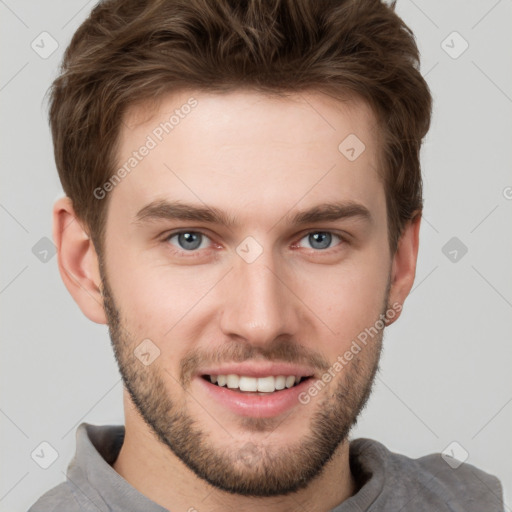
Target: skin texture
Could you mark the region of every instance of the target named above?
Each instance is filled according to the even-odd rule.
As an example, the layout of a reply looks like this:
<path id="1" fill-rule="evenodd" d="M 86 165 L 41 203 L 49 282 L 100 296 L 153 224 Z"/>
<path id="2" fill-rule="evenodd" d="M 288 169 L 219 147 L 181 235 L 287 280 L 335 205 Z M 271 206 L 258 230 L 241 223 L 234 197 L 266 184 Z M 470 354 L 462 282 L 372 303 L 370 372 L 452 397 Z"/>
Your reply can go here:
<path id="1" fill-rule="evenodd" d="M 283 97 L 271 97 L 243 90 L 221 95 L 195 91 L 184 91 L 162 99 L 155 112 L 140 105 L 127 113 L 117 154 L 120 167 L 172 111 L 193 97 L 198 105 L 137 164 L 136 168 L 110 191 L 104 253 L 100 259 L 67 197 L 56 202 L 54 209 L 54 238 L 58 248 L 60 272 L 67 287 L 86 316 L 96 322 L 109 324 L 113 347 L 125 384 L 125 441 L 114 467 L 134 488 L 169 510 L 329 510 L 358 491 L 348 460 L 348 433 L 369 395 L 381 352 L 382 330 L 307 404 L 298 403 L 284 413 L 268 418 L 242 417 L 207 397 L 195 372 L 202 367 L 235 361 L 308 363 L 318 380 L 363 330 L 372 326 L 395 304 L 402 305 L 413 284 L 418 248 L 419 217 L 405 226 L 396 254 L 389 252 L 385 195 L 379 168 L 376 121 L 369 107 L 356 100 L 340 102 L 314 91 Z M 203 221 L 156 219 L 137 221 L 137 213 L 151 202 L 165 200 L 218 209 L 234 222 L 229 226 Z M 290 221 L 296 213 L 328 202 L 359 204 L 368 210 L 369 217 L 356 216 L 297 225 Z M 355 134 L 367 147 L 355 161 L 349 161 L 337 148 L 349 134 Z M 133 355 L 135 348 L 147 338 L 159 349 L 159 356 L 147 367 Z M 198 249 L 186 251 L 175 234 L 179 230 L 205 234 Z M 309 233 L 333 233 L 328 248 L 317 248 Z M 250 264 L 236 250 L 250 238 L 249 252 L 262 251 Z M 394 308 L 393 323 L 401 312 Z"/>

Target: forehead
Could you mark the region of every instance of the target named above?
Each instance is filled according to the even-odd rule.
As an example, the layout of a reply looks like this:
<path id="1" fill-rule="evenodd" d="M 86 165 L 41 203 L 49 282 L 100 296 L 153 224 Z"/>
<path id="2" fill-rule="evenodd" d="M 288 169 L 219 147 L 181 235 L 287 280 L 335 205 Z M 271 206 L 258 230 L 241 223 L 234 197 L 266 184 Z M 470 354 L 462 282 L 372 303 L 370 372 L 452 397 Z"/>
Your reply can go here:
<path id="1" fill-rule="evenodd" d="M 264 222 L 265 212 L 275 216 L 279 209 L 288 211 L 295 204 L 306 207 L 321 201 L 351 200 L 361 202 L 370 208 L 383 206 L 383 189 L 379 174 L 379 142 L 375 118 L 369 106 L 360 100 L 352 98 L 341 101 L 318 92 L 307 92 L 281 96 L 270 96 L 255 92 L 241 91 L 219 94 L 200 91 L 182 91 L 161 99 L 155 109 L 145 104 L 134 107 L 125 116 L 120 136 L 117 164 L 126 171 L 111 193 L 111 208 L 121 208 L 125 216 L 133 218 L 144 205 L 159 199 L 178 200 L 209 205 L 234 213 L 246 212 L 248 219 L 256 214 Z"/>

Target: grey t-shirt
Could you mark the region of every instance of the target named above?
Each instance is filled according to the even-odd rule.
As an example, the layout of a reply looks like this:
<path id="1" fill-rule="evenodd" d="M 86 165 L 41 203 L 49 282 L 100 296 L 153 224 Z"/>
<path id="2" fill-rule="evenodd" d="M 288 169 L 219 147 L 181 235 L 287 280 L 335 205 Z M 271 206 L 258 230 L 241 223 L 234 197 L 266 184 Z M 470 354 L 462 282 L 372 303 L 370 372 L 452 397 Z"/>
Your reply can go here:
<path id="1" fill-rule="evenodd" d="M 438 454 L 432 454 L 416 459 L 394 453 L 375 440 L 361 438 L 350 441 L 350 465 L 359 489 L 354 495 L 336 507 L 331 512 L 391 511 L 396 512 L 504 512 L 501 484 L 497 478 L 466 463 L 454 469 Z M 99 426 L 83 423 L 77 429 L 76 435 L 77 443 L 75 456 L 68 466 L 67 480 L 47 492 L 30 508 L 28 512 L 125 512 L 129 511 L 152 512 L 163 512 L 167 510 L 140 493 L 118 474 L 111 465 L 116 460 L 124 439 L 124 426 Z"/>

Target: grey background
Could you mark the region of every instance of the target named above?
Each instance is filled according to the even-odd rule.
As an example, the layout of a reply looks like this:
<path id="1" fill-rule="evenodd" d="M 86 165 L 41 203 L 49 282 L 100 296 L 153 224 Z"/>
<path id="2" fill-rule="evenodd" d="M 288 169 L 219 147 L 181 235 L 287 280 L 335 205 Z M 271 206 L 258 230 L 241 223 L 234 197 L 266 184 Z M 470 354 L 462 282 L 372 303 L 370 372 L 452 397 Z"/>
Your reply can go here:
<path id="1" fill-rule="evenodd" d="M 511 376 L 512 344 L 510 338 L 512 301 L 511 236 L 512 183 L 510 146 L 512 142 L 512 2 L 508 0 L 398 1 L 398 12 L 415 32 L 422 55 L 422 71 L 432 89 L 435 105 L 432 127 L 422 153 L 426 204 L 416 282 L 400 321 L 387 330 L 381 368 L 372 397 L 352 437 L 373 437 L 392 449 L 413 457 L 444 450 L 455 440 L 454 455 L 468 453 L 467 461 L 502 478 L 508 511 L 512 505 L 512 395 Z M 0 511 L 25 511 L 42 493 L 62 481 L 75 448 L 75 427 L 81 422 L 123 424 L 121 380 L 111 351 L 106 327 L 93 324 L 84 317 L 62 284 L 52 252 L 45 253 L 51 233 L 51 206 L 61 191 L 54 163 L 43 95 L 56 73 L 63 52 L 71 36 L 95 3 L 76 0 L 27 1 L 0 0 L 2 64 L 0 73 L 1 143 L 1 186 L 0 205 L 2 257 L 0 268 L 1 333 L 0 384 Z M 50 443 L 59 456 L 46 470 L 38 465 L 51 462 L 51 450 L 41 442 Z M 41 33 L 46 30 L 59 46 L 52 55 L 39 55 L 52 49 L 52 41 Z M 464 47 L 455 30 L 470 44 L 465 53 L 453 58 Z M 468 250 L 462 257 L 462 242 Z"/>

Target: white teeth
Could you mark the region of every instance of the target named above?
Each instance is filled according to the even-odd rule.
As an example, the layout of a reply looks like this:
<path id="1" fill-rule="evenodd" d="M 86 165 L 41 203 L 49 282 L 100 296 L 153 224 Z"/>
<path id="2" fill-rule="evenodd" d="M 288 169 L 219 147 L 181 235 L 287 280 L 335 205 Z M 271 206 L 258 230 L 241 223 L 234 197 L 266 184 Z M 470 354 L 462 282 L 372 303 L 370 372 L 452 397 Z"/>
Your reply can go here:
<path id="1" fill-rule="evenodd" d="M 228 376 L 227 374 L 227 387 L 232 389 L 240 387 L 239 386 L 239 378 L 238 376 L 233 374 L 229 374 Z"/>
<path id="2" fill-rule="evenodd" d="M 260 378 L 254 380 L 257 380 L 257 390 L 260 392 L 271 392 L 275 391 L 275 379 L 272 375 L 268 377 Z M 242 387 L 239 388 L 242 390 Z"/>
<path id="3" fill-rule="evenodd" d="M 285 376 L 279 376 L 275 377 L 275 389 L 278 390 L 282 390 L 285 388 L 286 378 Z"/>
<path id="4" fill-rule="evenodd" d="M 271 393 L 277 390 L 282 390 L 286 388 L 290 388 L 299 383 L 306 377 L 303 378 L 299 376 L 271 376 L 256 378 L 258 377 L 242 376 L 232 374 L 227 375 L 210 375 L 209 378 L 212 383 L 221 387 L 226 386 L 231 389 L 238 389 L 241 391 L 250 392 Z"/>
<path id="5" fill-rule="evenodd" d="M 249 391 L 254 392 L 258 390 L 258 383 L 259 379 L 253 377 L 241 376 L 240 375 L 239 382 L 239 389 L 242 391 Z"/>
<path id="6" fill-rule="evenodd" d="M 295 376 L 287 376 L 286 379 L 285 384 L 287 388 L 291 388 L 294 385 L 295 381 Z"/>

